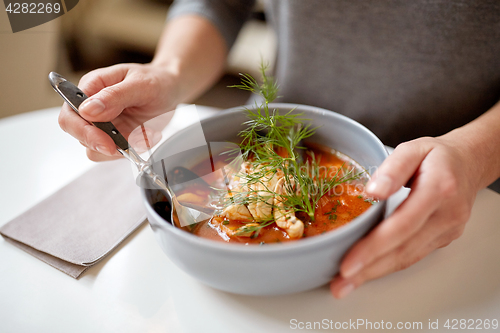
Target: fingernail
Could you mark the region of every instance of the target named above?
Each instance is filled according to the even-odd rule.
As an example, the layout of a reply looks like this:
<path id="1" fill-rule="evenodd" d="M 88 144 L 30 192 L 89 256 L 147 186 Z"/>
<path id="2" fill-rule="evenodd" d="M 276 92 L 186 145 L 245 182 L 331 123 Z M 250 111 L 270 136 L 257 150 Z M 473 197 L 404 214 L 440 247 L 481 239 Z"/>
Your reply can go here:
<path id="1" fill-rule="evenodd" d="M 101 113 L 105 108 L 105 107 L 104 103 L 100 100 L 96 98 L 92 99 L 89 99 L 83 102 L 81 106 L 80 107 L 80 112 L 83 112 L 91 116 L 95 116 Z"/>
<path id="2" fill-rule="evenodd" d="M 354 285 L 351 283 L 346 283 L 340 290 L 338 294 L 339 299 L 340 298 L 343 298 L 347 296 L 349 294 L 355 289 Z"/>
<path id="3" fill-rule="evenodd" d="M 371 195 L 379 196 L 383 197 L 385 196 L 389 196 L 392 185 L 392 181 L 389 177 L 382 175 L 369 183 L 366 189 L 366 192 Z"/>
<path id="4" fill-rule="evenodd" d="M 108 148 L 104 146 L 96 146 L 95 150 L 102 154 L 110 156 L 112 156 L 112 155 Z"/>
<path id="5" fill-rule="evenodd" d="M 342 277 L 347 278 L 349 278 L 355 275 L 359 272 L 360 272 L 363 267 L 363 263 L 359 262 L 358 262 L 349 266 L 345 269 L 341 271 L 341 273 Z"/>

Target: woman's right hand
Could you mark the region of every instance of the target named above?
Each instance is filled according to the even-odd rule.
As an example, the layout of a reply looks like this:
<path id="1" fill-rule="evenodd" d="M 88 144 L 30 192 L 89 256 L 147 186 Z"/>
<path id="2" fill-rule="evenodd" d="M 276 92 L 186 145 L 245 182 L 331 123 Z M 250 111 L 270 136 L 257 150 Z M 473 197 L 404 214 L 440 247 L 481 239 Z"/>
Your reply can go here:
<path id="1" fill-rule="evenodd" d="M 79 88 L 89 97 L 79 108 L 81 118 L 65 102 L 59 116 L 60 127 L 78 140 L 87 148 L 87 156 L 94 161 L 100 161 L 121 158 L 112 139 L 99 129 L 89 124 L 86 120 L 93 122 L 107 122 L 112 121 L 119 131 L 130 141 L 129 135 L 136 128 L 151 119 L 175 108 L 177 101 L 177 73 L 171 69 L 151 64 L 121 64 L 95 70 L 83 76 L 79 83 Z M 154 137 L 154 132 L 147 133 L 148 137 Z"/>

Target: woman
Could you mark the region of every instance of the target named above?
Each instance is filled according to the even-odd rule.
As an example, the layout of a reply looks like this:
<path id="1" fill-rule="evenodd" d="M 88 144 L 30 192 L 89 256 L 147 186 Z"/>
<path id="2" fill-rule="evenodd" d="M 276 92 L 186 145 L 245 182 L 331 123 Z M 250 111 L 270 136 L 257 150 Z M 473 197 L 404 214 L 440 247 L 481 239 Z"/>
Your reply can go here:
<path id="1" fill-rule="evenodd" d="M 267 13 L 277 33 L 279 43 L 276 75 L 284 101 L 314 105 L 334 110 L 360 121 L 376 133 L 386 144 L 398 146 L 367 185 L 367 193 L 384 200 L 404 185 L 412 186 L 410 196 L 393 214 L 353 247 L 343 260 L 339 275 L 330 283 L 334 297 L 342 298 L 365 282 L 408 267 L 436 249 L 447 245 L 462 234 L 477 192 L 500 177 L 500 59 L 500 3 L 493 1 L 455 0 L 430 1 L 426 0 L 373 2 L 340 0 L 294 1 L 274 0 L 269 2 Z M 113 121 L 122 132 L 130 132 L 137 124 L 173 108 L 179 103 L 191 101 L 209 88 L 222 73 L 228 52 L 238 32 L 254 5 L 253 1 L 211 0 L 177 1 L 172 8 L 154 60 L 149 64 L 123 64 L 93 71 L 83 77 L 78 86 L 90 97 L 80 108 L 80 115 L 90 121 Z M 119 158 L 112 140 L 77 116 L 65 104 L 60 115 L 60 126 L 85 145 L 90 159 L 98 161 Z"/>

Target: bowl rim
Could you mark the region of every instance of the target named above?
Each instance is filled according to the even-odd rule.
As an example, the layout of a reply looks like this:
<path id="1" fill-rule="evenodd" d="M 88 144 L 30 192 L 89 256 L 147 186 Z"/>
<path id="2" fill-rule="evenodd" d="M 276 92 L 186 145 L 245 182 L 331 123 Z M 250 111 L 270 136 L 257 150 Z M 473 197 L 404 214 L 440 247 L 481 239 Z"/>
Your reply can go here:
<path id="1" fill-rule="evenodd" d="M 326 233 L 294 241 L 276 244 L 272 243 L 265 243 L 265 246 L 260 246 L 256 244 L 247 245 L 238 243 L 228 243 L 207 239 L 197 236 L 191 234 L 174 226 L 169 222 L 163 219 L 154 209 L 150 203 L 147 194 L 149 190 L 141 187 L 140 190 L 142 199 L 146 207 L 147 212 L 159 221 L 163 222 L 166 229 L 184 241 L 190 244 L 209 248 L 215 251 L 245 253 L 256 254 L 302 252 L 306 250 L 315 250 L 322 247 L 329 246 L 344 239 L 344 236 L 354 230 L 362 227 L 369 216 L 384 212 L 386 200 L 381 200 L 375 204 L 366 211 L 348 223 Z M 333 111 L 313 106 L 291 103 L 270 103 L 268 107 L 279 109 L 291 109 L 302 108 L 309 112 L 316 113 L 322 115 L 328 115 L 346 122 L 368 134 L 375 143 L 382 148 L 386 159 L 389 155 L 385 147 L 378 137 L 366 127 L 354 120 L 348 117 Z M 223 110 L 216 114 L 201 120 L 202 125 L 208 121 L 215 121 L 220 118 L 224 118 L 231 114 L 239 113 L 243 112 L 245 108 L 253 108 L 257 105 L 248 104 Z M 189 129 L 197 124 L 192 124 L 176 133 L 162 144 L 166 144 L 170 139 Z M 157 223 L 153 222 L 148 220 L 150 224 Z"/>

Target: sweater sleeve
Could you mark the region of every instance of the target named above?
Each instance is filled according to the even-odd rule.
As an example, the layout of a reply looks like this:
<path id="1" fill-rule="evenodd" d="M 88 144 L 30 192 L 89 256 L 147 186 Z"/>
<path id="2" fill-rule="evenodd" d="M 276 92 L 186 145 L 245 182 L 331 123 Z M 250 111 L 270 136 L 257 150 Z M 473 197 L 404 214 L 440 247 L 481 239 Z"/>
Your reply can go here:
<path id="1" fill-rule="evenodd" d="M 221 33 L 228 47 L 228 49 L 232 47 L 241 28 L 250 15 L 255 4 L 255 0 L 175 0 L 170 9 L 167 18 L 169 20 L 179 16 L 190 14 L 196 14 L 204 17 L 211 21 Z"/>

